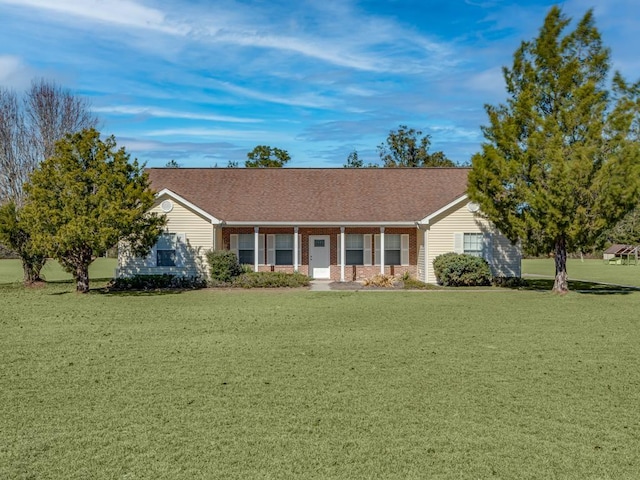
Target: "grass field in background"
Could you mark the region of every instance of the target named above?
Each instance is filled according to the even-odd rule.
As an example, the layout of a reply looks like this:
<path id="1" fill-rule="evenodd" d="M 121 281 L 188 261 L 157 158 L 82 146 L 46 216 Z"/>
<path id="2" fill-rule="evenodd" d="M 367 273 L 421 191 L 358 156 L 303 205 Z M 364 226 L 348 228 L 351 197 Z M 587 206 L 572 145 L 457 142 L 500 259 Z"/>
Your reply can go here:
<path id="1" fill-rule="evenodd" d="M 611 265 L 605 264 L 602 260 L 590 259 L 582 261 L 579 259 L 568 259 L 567 264 L 567 270 L 569 278 L 575 280 L 582 280 L 640 287 L 640 265 Z M 524 275 L 541 275 L 551 277 L 555 276 L 555 267 L 554 258 L 549 259 L 524 259 L 522 262 L 522 270 Z"/>
<path id="2" fill-rule="evenodd" d="M 14 259 L 0 259 L 0 284 L 9 283 L 18 283 L 23 281 L 23 273 L 20 260 Z M 112 278 L 114 274 L 117 263 L 117 259 L 109 258 L 97 258 L 90 266 L 89 271 L 90 279 L 102 280 Z M 55 282 L 70 281 L 73 277 L 64 271 L 57 261 L 49 259 L 45 264 L 41 272 L 42 277 L 48 282 Z"/>
<path id="3" fill-rule="evenodd" d="M 75 479 L 153 479 L 342 478 L 346 479 L 471 478 L 636 478 L 640 467 L 640 419 L 639 321 L 637 311 L 640 293 L 556 296 L 549 293 L 498 289 L 492 291 L 368 292 L 250 291 L 208 290 L 159 294 L 76 294 L 68 282 L 28 290 L 16 285 L 1 285 L 0 350 L 0 478 Z"/>

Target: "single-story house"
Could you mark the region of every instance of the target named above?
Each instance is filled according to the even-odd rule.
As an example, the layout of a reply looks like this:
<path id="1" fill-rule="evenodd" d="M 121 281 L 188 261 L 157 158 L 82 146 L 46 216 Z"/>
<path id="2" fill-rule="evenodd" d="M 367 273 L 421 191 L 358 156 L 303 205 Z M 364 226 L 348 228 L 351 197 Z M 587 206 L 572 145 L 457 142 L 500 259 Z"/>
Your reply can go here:
<path id="1" fill-rule="evenodd" d="M 468 168 L 371 168 L 355 169 L 333 168 L 150 168 L 148 172 L 152 187 L 158 193 L 153 212 L 167 215 L 167 229 L 146 258 L 129 256 L 125 245 L 120 251 L 117 275 L 169 273 L 184 276 L 206 275 L 205 253 L 210 250 L 230 250 L 236 253 L 241 263 L 251 265 L 255 271 L 297 271 L 315 278 L 348 281 L 367 278 L 379 273 L 400 275 L 406 272 L 423 281 L 436 283 L 432 263 L 438 255 L 449 252 L 467 253 L 484 257 L 496 276 L 521 276 L 521 251 L 480 215 L 477 204 L 469 202 L 466 193 Z"/>

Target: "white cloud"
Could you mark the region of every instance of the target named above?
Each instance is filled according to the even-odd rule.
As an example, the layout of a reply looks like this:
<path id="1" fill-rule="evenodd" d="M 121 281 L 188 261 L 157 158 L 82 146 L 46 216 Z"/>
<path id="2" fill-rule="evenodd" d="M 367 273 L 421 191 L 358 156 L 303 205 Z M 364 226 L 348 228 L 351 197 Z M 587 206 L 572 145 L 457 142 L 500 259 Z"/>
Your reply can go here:
<path id="1" fill-rule="evenodd" d="M 137 2 L 129 0 L 54 0 L 0 0 L 0 4 L 6 4 L 51 11 L 65 15 L 80 17 L 99 22 L 143 29 L 157 30 L 165 33 L 182 35 L 188 32 L 188 28 L 184 25 L 173 25 L 168 22 L 165 14 L 159 10 L 145 6 Z"/>
<path id="2" fill-rule="evenodd" d="M 495 67 L 490 69 L 482 71 L 476 74 L 470 76 L 466 83 L 467 87 L 475 91 L 489 94 L 493 97 L 499 98 L 500 97 L 504 97 L 505 91 L 505 83 L 501 67 Z"/>
<path id="3" fill-rule="evenodd" d="M 331 64 L 366 71 L 386 71 L 389 67 L 378 58 L 360 54 L 355 54 L 344 48 L 338 48 L 330 42 L 308 38 L 285 36 L 277 36 L 256 32 L 238 31 L 228 32 L 224 31 L 211 36 L 212 40 L 241 46 L 280 50 L 293 52 L 308 57 L 324 61 Z"/>
<path id="4" fill-rule="evenodd" d="M 259 119 L 244 118 L 219 115 L 201 114 L 189 112 L 184 112 L 153 107 L 141 106 L 129 106 L 122 105 L 118 106 L 100 107 L 93 108 L 94 112 L 121 115 L 150 116 L 152 117 L 197 120 L 237 123 L 258 123 L 263 121 Z"/>
<path id="5" fill-rule="evenodd" d="M 331 99 L 316 94 L 296 95 L 285 96 L 272 94 L 268 94 L 263 92 L 234 85 L 228 82 L 217 81 L 213 81 L 216 86 L 220 89 L 241 97 L 251 98 L 257 100 L 284 105 L 305 107 L 312 108 L 331 108 L 334 103 Z"/>
<path id="6" fill-rule="evenodd" d="M 0 0 L 0 4 L 13 5 L 22 9 L 28 8 L 58 13 L 56 21 L 65 23 L 71 28 L 87 28 L 77 22 L 78 17 L 91 21 L 117 27 L 139 29 L 181 37 L 192 44 L 229 45 L 245 48 L 258 48 L 279 52 L 287 52 L 340 67 L 369 72 L 410 72 L 438 70 L 455 61 L 447 44 L 436 42 L 399 24 L 393 19 L 377 17 L 355 9 L 348 4 L 327 6 L 323 4 L 297 5 L 305 13 L 299 17 L 293 12 L 279 12 L 273 4 L 263 9 L 257 4 L 246 5 L 232 0 L 200 4 L 169 4 L 163 9 L 150 7 L 137 0 Z M 146 48 L 154 48 L 161 56 L 168 47 L 161 42 L 145 43 Z M 416 53 L 423 58 L 419 61 L 413 60 Z M 398 44 L 404 44 L 402 51 L 397 49 Z M 298 18 L 314 18 L 300 22 Z"/>
<path id="7" fill-rule="evenodd" d="M 151 137 L 162 137 L 160 136 L 171 137 L 177 136 L 186 137 L 222 137 L 228 139 L 250 139 L 260 136 L 271 135 L 272 132 L 263 131 L 220 129 L 213 128 L 193 127 L 195 128 L 170 128 L 153 130 L 142 133 L 143 135 Z"/>
<path id="8" fill-rule="evenodd" d="M 32 73 L 31 69 L 23 63 L 21 59 L 15 56 L 7 55 L 0 55 L 0 86 L 8 88 L 18 89 L 22 89 L 27 87 L 31 81 Z"/>

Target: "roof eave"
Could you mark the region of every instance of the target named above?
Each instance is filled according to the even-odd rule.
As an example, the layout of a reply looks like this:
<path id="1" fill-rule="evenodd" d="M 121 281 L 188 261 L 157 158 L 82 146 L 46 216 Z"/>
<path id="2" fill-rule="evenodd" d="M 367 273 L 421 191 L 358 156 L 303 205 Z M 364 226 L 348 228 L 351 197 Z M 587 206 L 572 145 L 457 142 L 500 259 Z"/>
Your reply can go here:
<path id="1" fill-rule="evenodd" d="M 431 221 L 438 216 L 452 208 L 460 204 L 468 199 L 468 195 L 466 193 L 451 202 L 429 215 L 425 217 L 417 223 L 424 225 L 429 225 Z"/>
<path id="2" fill-rule="evenodd" d="M 227 227 L 245 227 L 249 226 L 256 227 L 415 227 L 416 221 L 325 221 L 321 222 L 313 221 L 257 221 L 226 221 L 222 224 Z"/>
<path id="3" fill-rule="evenodd" d="M 223 223 L 223 222 L 194 204 L 169 189 L 165 188 L 160 191 L 156 194 L 156 198 L 160 198 L 162 196 L 168 196 L 192 210 L 196 212 L 209 220 L 210 220 L 211 224 L 215 224 L 218 225 Z"/>

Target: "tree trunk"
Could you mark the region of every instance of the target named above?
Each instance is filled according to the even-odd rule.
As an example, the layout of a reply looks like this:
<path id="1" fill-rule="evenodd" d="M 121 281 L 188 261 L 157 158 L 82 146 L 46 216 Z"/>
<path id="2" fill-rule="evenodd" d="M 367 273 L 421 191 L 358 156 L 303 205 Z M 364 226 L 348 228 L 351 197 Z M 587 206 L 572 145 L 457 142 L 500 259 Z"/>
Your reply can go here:
<path id="1" fill-rule="evenodd" d="M 567 259 L 566 242 L 563 236 L 556 239 L 555 246 L 555 280 L 552 292 L 563 294 L 568 293 L 568 278 L 566 265 Z"/>
<path id="2" fill-rule="evenodd" d="M 21 258 L 23 270 L 23 282 L 25 286 L 33 285 L 31 284 L 42 281 L 40 274 L 41 270 L 46 262 L 46 257 L 37 255 L 35 256 L 22 256 Z"/>
<path id="3" fill-rule="evenodd" d="M 83 263 L 76 267 L 75 275 L 76 285 L 76 293 L 89 293 L 89 282 L 88 263 Z"/>

